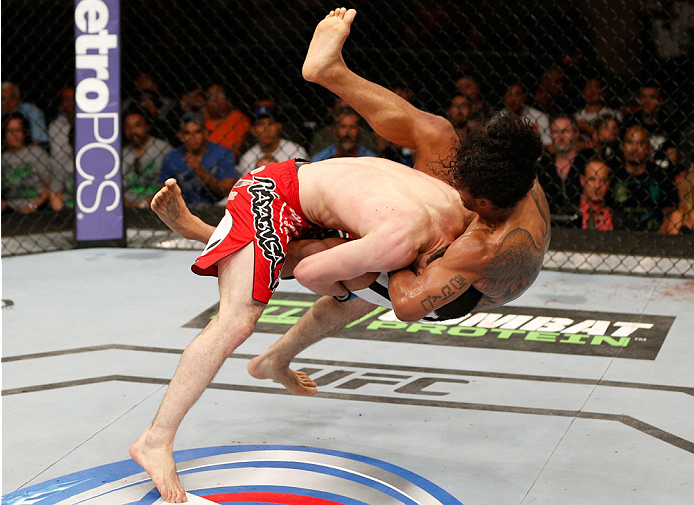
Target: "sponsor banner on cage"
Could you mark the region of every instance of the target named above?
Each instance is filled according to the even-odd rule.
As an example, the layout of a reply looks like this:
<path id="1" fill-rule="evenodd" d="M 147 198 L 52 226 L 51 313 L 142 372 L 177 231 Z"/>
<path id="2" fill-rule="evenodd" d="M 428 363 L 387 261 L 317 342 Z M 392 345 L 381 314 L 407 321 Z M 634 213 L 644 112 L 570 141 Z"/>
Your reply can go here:
<path id="1" fill-rule="evenodd" d="M 76 216 L 76 233 L 78 241 L 120 240 L 124 237 L 121 178 L 120 91 L 120 51 L 119 0 L 76 0 L 74 9 L 76 82 L 75 97 L 76 116 L 75 120 Z"/>
<path id="2" fill-rule="evenodd" d="M 380 307 L 338 332 L 334 337 L 344 338 L 497 349 L 613 357 L 651 360 L 655 359 L 674 321 L 674 317 L 654 315 L 504 306 L 485 312 L 474 313 L 459 319 L 435 323 L 423 321 L 412 323 L 399 321 L 392 310 Z M 279 292 L 273 295 L 255 328 L 256 332 L 285 333 L 318 299 L 317 295 Z M 203 328 L 217 312 L 219 305 L 214 305 L 187 323 L 186 327 Z"/>

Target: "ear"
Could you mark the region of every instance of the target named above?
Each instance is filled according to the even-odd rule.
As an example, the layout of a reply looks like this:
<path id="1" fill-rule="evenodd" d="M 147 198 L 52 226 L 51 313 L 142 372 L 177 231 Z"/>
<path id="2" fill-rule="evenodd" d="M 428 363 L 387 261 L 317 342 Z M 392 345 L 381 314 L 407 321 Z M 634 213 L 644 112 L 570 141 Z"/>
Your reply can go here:
<path id="1" fill-rule="evenodd" d="M 481 207 L 485 207 L 491 205 L 491 201 L 483 197 L 482 198 L 478 198 L 476 199 L 477 205 Z"/>

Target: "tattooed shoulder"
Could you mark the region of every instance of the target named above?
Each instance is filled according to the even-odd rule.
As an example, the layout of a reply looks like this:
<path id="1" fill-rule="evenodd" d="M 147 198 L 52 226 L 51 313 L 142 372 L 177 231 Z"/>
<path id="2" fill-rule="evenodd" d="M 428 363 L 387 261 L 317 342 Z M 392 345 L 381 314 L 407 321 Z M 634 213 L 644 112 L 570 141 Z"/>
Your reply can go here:
<path id="1" fill-rule="evenodd" d="M 505 302 L 515 299 L 530 286 L 537 276 L 542 265 L 543 253 L 542 249 L 537 246 L 530 233 L 522 228 L 518 228 L 507 234 L 499 248 L 484 266 L 481 272 L 482 283 L 480 291 L 493 298 Z"/>

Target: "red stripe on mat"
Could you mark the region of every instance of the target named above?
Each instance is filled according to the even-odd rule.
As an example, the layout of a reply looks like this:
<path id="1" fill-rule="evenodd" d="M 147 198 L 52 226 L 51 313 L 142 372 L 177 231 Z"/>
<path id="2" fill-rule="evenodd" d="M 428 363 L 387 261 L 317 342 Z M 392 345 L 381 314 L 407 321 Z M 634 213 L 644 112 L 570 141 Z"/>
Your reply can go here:
<path id="1" fill-rule="evenodd" d="M 326 499 L 307 496 L 295 495 L 291 495 L 283 493 L 248 492 L 244 493 L 226 493 L 202 496 L 204 498 L 219 503 L 250 502 L 279 504 L 286 505 L 343 505 L 341 503 Z"/>

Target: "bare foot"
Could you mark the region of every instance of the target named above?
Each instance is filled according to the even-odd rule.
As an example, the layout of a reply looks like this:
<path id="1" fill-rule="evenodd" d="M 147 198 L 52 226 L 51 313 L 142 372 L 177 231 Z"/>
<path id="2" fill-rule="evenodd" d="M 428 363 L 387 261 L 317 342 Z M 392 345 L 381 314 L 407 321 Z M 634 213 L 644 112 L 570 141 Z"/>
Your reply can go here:
<path id="1" fill-rule="evenodd" d="M 215 228 L 207 224 L 191 213 L 182 197 L 181 190 L 175 179 L 171 178 L 165 182 L 165 186 L 156 193 L 151 202 L 151 208 L 158 216 L 169 228 L 187 238 L 201 241 L 206 243 Z"/>
<path id="2" fill-rule="evenodd" d="M 187 214 L 191 214 L 182 197 L 181 190 L 175 179 L 171 178 L 165 182 L 165 186 L 158 191 L 153 198 L 150 204 L 151 208 L 166 225 L 174 231 L 182 234 L 183 227 L 181 223 L 186 221 Z"/>
<path id="3" fill-rule="evenodd" d="M 180 483 L 176 470 L 171 449 L 163 445 L 159 445 L 153 442 L 153 437 L 151 433 L 151 429 L 148 428 L 130 447 L 130 454 L 133 459 L 144 468 L 151 478 L 153 482 L 166 502 L 171 503 L 182 503 L 187 501 L 186 493 Z"/>
<path id="4" fill-rule="evenodd" d="M 288 366 L 281 364 L 272 358 L 268 350 L 266 352 L 254 358 L 249 362 L 247 367 L 250 374 L 254 377 L 260 379 L 272 379 L 280 383 L 293 395 L 312 396 L 317 393 L 317 385 L 305 372 L 291 370 Z"/>
<path id="5" fill-rule="evenodd" d="M 355 9 L 338 8 L 327 15 L 317 26 L 310 44 L 302 70 L 302 75 L 307 81 L 319 83 L 323 78 L 328 77 L 331 69 L 346 68 L 341 52 L 344 44 L 350 32 L 350 27 L 357 13 Z"/>

